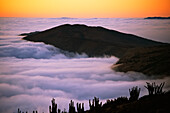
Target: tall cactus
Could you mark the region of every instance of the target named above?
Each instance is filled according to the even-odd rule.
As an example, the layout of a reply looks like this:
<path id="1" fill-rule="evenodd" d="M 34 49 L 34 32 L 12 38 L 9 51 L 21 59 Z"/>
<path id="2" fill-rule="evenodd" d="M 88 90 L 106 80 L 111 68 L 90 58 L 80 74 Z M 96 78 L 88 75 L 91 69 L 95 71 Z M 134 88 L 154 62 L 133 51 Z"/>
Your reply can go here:
<path id="1" fill-rule="evenodd" d="M 147 88 L 148 92 L 150 96 L 153 95 L 157 95 L 165 93 L 162 91 L 164 90 L 162 90 L 165 84 L 165 82 L 164 82 L 159 85 L 155 84 L 155 81 L 154 83 L 150 83 L 146 82 L 147 86 L 143 86 L 146 88 Z"/>
<path id="2" fill-rule="evenodd" d="M 57 113 L 57 104 L 55 104 L 55 99 L 53 98 L 51 102 L 52 102 L 52 106 L 53 107 L 49 106 L 49 113 Z"/>
<path id="3" fill-rule="evenodd" d="M 134 87 L 131 89 L 129 89 L 130 96 L 129 100 L 131 101 L 135 101 L 138 100 L 140 92 L 140 87 L 139 89 L 137 85 L 136 87 Z"/>
<path id="4" fill-rule="evenodd" d="M 33 113 L 38 113 L 38 111 L 33 111 Z"/>
<path id="5" fill-rule="evenodd" d="M 61 111 L 62 110 L 58 109 L 58 113 L 61 113 Z"/>
<path id="6" fill-rule="evenodd" d="M 18 107 L 18 113 L 21 113 L 21 111 Z"/>
<path id="7" fill-rule="evenodd" d="M 159 85 L 155 85 L 155 89 L 154 93 L 157 95 L 165 93 L 162 91 L 164 90 L 162 90 L 165 84 L 165 82 L 164 82 Z"/>
<path id="8" fill-rule="evenodd" d="M 90 99 L 89 101 L 89 105 L 90 109 L 91 110 L 95 112 L 99 111 L 102 106 L 102 102 L 99 103 L 99 98 L 94 97 L 93 102 L 92 100 L 92 104 Z"/>
<path id="9" fill-rule="evenodd" d="M 148 89 L 148 91 L 149 95 L 153 95 L 154 93 L 154 87 L 155 81 L 154 83 L 150 83 L 146 82 L 147 86 L 143 86 Z"/>
<path id="10" fill-rule="evenodd" d="M 69 105 L 69 113 L 75 113 L 75 108 L 74 103 L 71 99 L 71 101 Z"/>
<path id="11" fill-rule="evenodd" d="M 77 113 L 84 113 L 84 103 L 80 104 L 82 103 L 77 103 Z"/>

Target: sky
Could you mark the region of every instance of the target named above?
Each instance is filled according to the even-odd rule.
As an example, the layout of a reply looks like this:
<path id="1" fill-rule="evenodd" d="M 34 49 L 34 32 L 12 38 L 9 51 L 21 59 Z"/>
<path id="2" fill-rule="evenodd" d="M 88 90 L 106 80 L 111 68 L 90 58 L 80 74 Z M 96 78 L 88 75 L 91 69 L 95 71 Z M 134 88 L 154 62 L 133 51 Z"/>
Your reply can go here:
<path id="1" fill-rule="evenodd" d="M 71 17 L 86 18 L 93 17 L 103 18 L 122 17 L 137 17 L 158 16 L 170 16 L 170 0 L 0 0 L 0 17 Z"/>

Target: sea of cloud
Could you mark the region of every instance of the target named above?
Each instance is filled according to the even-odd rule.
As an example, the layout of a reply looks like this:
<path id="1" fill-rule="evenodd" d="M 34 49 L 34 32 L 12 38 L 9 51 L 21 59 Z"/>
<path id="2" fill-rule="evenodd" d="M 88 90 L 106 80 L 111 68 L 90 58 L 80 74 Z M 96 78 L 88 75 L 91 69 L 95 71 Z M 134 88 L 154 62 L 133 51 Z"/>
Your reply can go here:
<path id="1" fill-rule="evenodd" d="M 76 58 L 87 57 L 87 55 L 83 54 L 81 55 L 72 53 L 65 51 L 63 51 L 53 46 L 44 44 L 45 43 L 36 43 L 28 42 L 23 40 L 19 40 L 17 36 L 17 38 L 15 37 L 9 36 L 5 38 L 0 37 L 0 57 L 12 57 L 24 59 L 26 58 L 41 59 L 57 59 L 74 58 L 72 57 Z"/>
<path id="2" fill-rule="evenodd" d="M 140 19 L 122 19 L 118 18 L 112 19 L 96 19 L 98 18 L 90 19 L 83 19 L 51 18 L 52 19 L 44 18 L 0 18 L 0 113 L 17 113 L 17 109 L 19 108 L 23 111 L 28 111 L 32 113 L 33 110 L 37 110 L 41 113 L 48 113 L 48 106 L 51 105 L 51 99 L 55 98 L 59 108 L 68 110 L 68 104 L 72 98 L 75 102 L 85 102 L 85 108 L 88 109 L 88 99 L 91 99 L 95 96 L 99 97 L 102 102 L 104 102 L 108 99 L 112 99 L 121 96 L 129 96 L 129 92 L 128 89 L 137 86 L 141 88 L 141 92 L 140 96 L 147 94 L 147 90 L 144 88 L 145 82 L 155 82 L 157 83 L 166 82 L 164 90 L 170 90 L 170 77 L 156 79 L 152 77 L 148 77 L 140 73 L 134 72 L 123 73 L 117 72 L 111 69 L 111 66 L 119 60 L 115 57 L 93 58 L 88 58 L 86 54 L 78 54 L 66 52 L 52 46 L 41 43 L 34 43 L 21 40 L 22 37 L 15 36 L 22 33 L 37 31 L 41 31 L 59 25 L 68 23 L 75 24 L 83 24 L 95 26 L 102 26 L 110 29 L 114 29 L 122 32 L 131 33 L 148 38 L 165 42 L 169 42 L 169 26 L 168 21 L 161 21 L 159 20 L 151 21 Z"/>
<path id="3" fill-rule="evenodd" d="M 61 50 L 50 45 L 46 45 L 42 43 L 34 43 L 21 40 L 15 37 L 11 37 L 1 38 L 0 36 L 0 87 L 0 113 L 10 113 L 17 112 L 18 107 L 19 108 L 24 111 L 29 111 L 36 110 L 47 113 L 48 111 L 48 107 L 51 103 L 51 99 L 55 98 L 59 108 L 64 109 L 64 108 L 68 109 L 68 102 L 72 99 L 76 102 L 85 102 L 85 108 L 88 109 L 88 99 L 91 99 L 95 96 L 99 97 L 104 103 L 108 99 L 112 99 L 121 96 L 129 96 L 128 89 L 138 85 L 141 89 L 141 96 L 147 94 L 147 90 L 144 88 L 145 82 L 151 82 L 156 81 L 156 83 L 166 82 L 165 90 L 170 90 L 170 78 L 168 77 L 160 79 L 155 79 L 151 77 L 148 78 L 146 75 L 140 73 L 134 72 L 123 73 L 112 70 L 111 66 L 119 60 L 115 57 L 91 58 L 87 57 L 87 55 L 83 54 L 81 55 L 64 51 Z"/>

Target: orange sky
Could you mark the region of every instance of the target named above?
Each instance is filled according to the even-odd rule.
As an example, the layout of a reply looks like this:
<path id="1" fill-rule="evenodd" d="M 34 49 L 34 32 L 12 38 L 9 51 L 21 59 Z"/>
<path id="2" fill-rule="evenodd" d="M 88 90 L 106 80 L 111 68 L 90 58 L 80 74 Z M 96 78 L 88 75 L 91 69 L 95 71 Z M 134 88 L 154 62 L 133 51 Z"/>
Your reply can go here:
<path id="1" fill-rule="evenodd" d="M 137 17 L 158 16 L 170 16 L 170 0 L 0 0 L 0 17 L 79 17 L 83 18 L 96 17 L 104 17 L 102 18 L 110 17 L 108 18 L 117 17 Z"/>

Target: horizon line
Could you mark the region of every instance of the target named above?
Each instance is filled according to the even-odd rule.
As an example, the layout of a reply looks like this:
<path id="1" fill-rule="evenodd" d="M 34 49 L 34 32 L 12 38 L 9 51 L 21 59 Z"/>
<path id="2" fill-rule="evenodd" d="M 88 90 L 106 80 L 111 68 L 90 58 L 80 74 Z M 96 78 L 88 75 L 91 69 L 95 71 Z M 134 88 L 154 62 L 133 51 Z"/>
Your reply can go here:
<path id="1" fill-rule="evenodd" d="M 84 19 L 82 18 L 93 18 L 93 19 L 97 18 L 95 19 L 100 18 L 104 18 L 102 19 L 107 18 L 141 18 L 154 17 L 170 17 L 170 16 L 153 16 L 139 17 L 19 17 L 15 16 L 17 17 L 13 16 L 8 16 L 10 17 L 6 16 L 0 16 L 0 18 L 59 18 L 68 19 L 66 18 L 70 19 L 68 18 L 72 19 L 71 18 L 73 19 L 80 18 Z"/>

